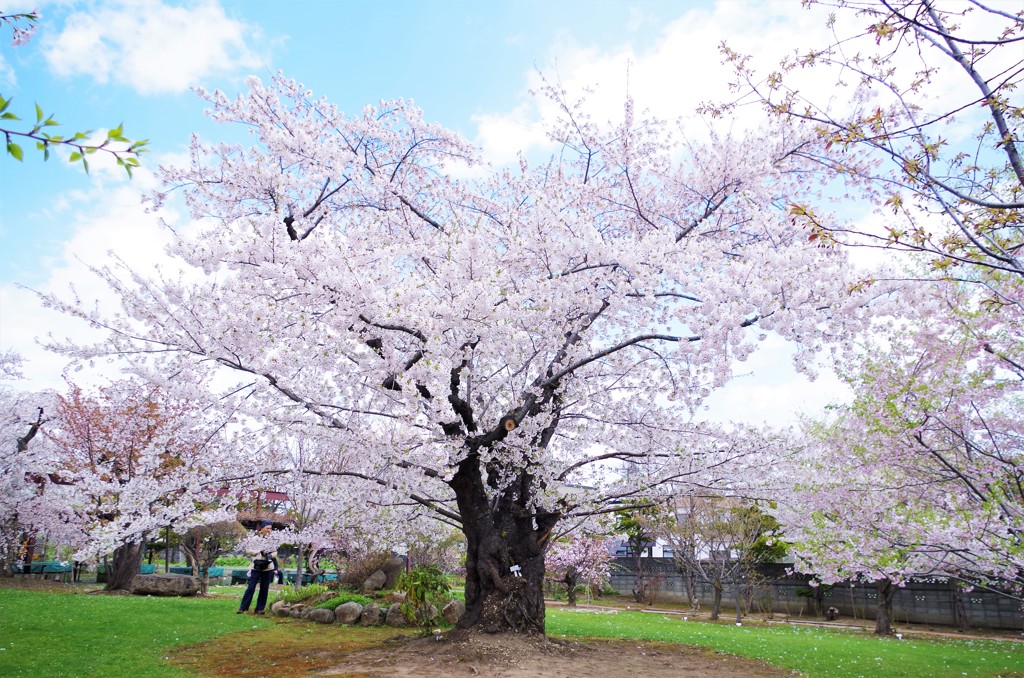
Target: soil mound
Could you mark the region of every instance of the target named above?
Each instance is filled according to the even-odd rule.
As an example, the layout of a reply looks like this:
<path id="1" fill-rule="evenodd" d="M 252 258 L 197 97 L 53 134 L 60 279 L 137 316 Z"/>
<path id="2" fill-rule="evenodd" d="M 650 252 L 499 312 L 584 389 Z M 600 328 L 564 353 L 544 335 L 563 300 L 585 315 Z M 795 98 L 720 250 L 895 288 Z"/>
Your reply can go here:
<path id="1" fill-rule="evenodd" d="M 568 642 L 534 635 L 465 633 L 457 631 L 424 638 L 395 637 L 380 647 L 348 654 L 343 663 L 311 675 L 356 678 L 442 678 L 450 676 L 485 676 L 489 678 L 606 678 L 643 676 L 647 678 L 724 678 L 728 677 L 775 678 L 793 674 L 757 662 L 698 648 L 667 644 L 608 641 Z"/>

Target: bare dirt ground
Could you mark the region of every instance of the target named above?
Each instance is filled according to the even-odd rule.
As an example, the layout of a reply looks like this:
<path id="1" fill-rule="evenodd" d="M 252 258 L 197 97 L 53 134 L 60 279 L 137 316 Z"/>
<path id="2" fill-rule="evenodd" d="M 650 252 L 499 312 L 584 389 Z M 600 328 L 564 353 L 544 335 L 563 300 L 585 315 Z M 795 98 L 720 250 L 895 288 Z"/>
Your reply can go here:
<path id="1" fill-rule="evenodd" d="M 317 676 L 342 676 L 348 678 L 379 678 L 389 677 L 446 678 L 452 676 L 485 676 L 489 678 L 609 678 L 635 676 L 649 678 L 764 678 L 795 675 L 758 662 L 717 653 L 707 650 L 676 645 L 612 641 L 565 642 L 533 637 L 501 635 L 461 634 L 453 633 L 443 636 L 392 641 L 383 647 L 353 653 L 336 666 L 310 674 Z"/>

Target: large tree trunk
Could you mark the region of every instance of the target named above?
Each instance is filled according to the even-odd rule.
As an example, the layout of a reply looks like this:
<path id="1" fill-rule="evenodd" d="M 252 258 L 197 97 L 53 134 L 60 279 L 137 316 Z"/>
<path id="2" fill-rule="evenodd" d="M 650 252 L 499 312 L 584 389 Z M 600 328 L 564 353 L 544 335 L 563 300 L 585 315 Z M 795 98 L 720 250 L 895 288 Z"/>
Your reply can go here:
<path id="1" fill-rule="evenodd" d="M 169 568 L 171 560 L 171 544 L 172 530 L 171 526 L 166 526 L 165 546 L 166 544 L 165 553 L 164 573 L 169 573 Z"/>
<path id="2" fill-rule="evenodd" d="M 714 620 L 718 620 L 720 613 L 722 596 L 723 584 L 719 579 L 712 582 L 714 595 L 713 596 L 713 603 L 709 619 Z"/>
<path id="3" fill-rule="evenodd" d="M 876 581 L 877 597 L 877 606 L 875 635 L 893 635 L 894 631 L 892 627 L 892 603 L 897 587 L 893 585 L 892 581 L 888 579 L 880 579 Z"/>
<path id="4" fill-rule="evenodd" d="M 570 567 L 563 581 L 567 588 L 567 606 L 572 607 L 577 607 L 576 588 L 578 581 L 578 576 L 574 574 L 576 568 Z"/>
<path id="5" fill-rule="evenodd" d="M 296 579 L 294 585 L 294 589 L 297 591 L 301 589 L 303 584 L 304 564 L 304 559 L 305 557 L 303 544 L 299 542 L 296 546 Z"/>
<path id="6" fill-rule="evenodd" d="M 22 529 L 15 514 L 0 520 L 0 576 L 5 577 L 13 576 L 15 565 L 19 560 Z"/>
<path id="7" fill-rule="evenodd" d="M 127 589 L 132 579 L 138 574 L 144 551 L 144 544 L 140 542 L 130 542 L 117 548 L 114 552 L 112 562 L 108 574 L 105 590 L 110 591 Z"/>
<path id="8" fill-rule="evenodd" d="M 693 568 L 687 567 L 683 571 L 683 577 L 685 585 L 687 600 L 691 611 L 699 610 L 699 600 L 697 596 L 696 583 L 696 573 Z"/>
<path id="9" fill-rule="evenodd" d="M 634 585 L 632 591 L 635 602 L 642 604 L 646 602 L 647 592 L 647 579 L 643 567 L 643 549 L 637 549 L 634 559 L 635 567 L 635 572 Z"/>
<path id="10" fill-rule="evenodd" d="M 460 465 L 450 484 L 455 493 L 467 545 L 465 599 L 466 611 L 457 624 L 458 629 L 476 630 L 492 633 L 505 632 L 544 633 L 544 546 L 559 518 L 558 514 L 540 511 L 532 507 L 533 479 L 526 470 L 515 470 L 511 486 L 497 490 L 498 468 L 487 474 L 492 496 L 485 490 L 483 474 L 476 454 L 470 454 Z"/>
<path id="11" fill-rule="evenodd" d="M 743 585 L 740 578 L 737 577 L 734 584 L 735 592 L 735 621 L 738 626 L 741 622 L 744 610 L 743 603 Z"/>
<path id="12" fill-rule="evenodd" d="M 958 631 L 962 632 L 966 630 L 967 626 L 967 617 L 966 608 L 964 602 L 964 588 L 959 581 L 951 578 L 949 581 L 951 588 L 952 596 L 952 608 L 954 623 Z"/>

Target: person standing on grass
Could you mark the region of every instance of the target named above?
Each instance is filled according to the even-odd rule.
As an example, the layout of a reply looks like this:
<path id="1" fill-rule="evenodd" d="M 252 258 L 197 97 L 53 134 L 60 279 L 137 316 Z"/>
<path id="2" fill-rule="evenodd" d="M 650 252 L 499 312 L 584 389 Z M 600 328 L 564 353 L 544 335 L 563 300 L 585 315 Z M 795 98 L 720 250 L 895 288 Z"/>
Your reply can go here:
<path id="1" fill-rule="evenodd" d="M 237 614 L 242 614 L 248 610 L 257 586 L 259 586 L 259 592 L 256 602 L 254 613 L 258 615 L 264 614 L 271 582 L 279 569 L 275 550 L 252 550 L 248 552 L 252 559 L 252 564 L 248 574 L 247 586 L 242 598 Z M 263 521 L 260 526 L 260 535 L 264 537 L 268 536 L 272 528 L 272 524 L 268 521 Z"/>

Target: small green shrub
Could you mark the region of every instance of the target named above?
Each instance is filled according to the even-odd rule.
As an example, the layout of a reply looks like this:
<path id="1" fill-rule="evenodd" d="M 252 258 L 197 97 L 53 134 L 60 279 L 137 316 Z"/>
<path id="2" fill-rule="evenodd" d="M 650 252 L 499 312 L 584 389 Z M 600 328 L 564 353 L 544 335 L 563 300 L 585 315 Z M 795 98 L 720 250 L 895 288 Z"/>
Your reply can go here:
<path id="1" fill-rule="evenodd" d="M 319 608 L 334 610 L 341 605 L 350 602 L 355 602 L 365 606 L 373 602 L 368 598 L 357 594 L 347 593 L 338 596 L 323 602 L 314 607 Z"/>
<path id="2" fill-rule="evenodd" d="M 289 604 L 302 602 L 323 594 L 329 591 L 327 586 L 316 584 L 312 584 L 296 590 L 291 588 L 284 589 L 279 592 L 274 600 L 281 600 Z"/>
<path id="3" fill-rule="evenodd" d="M 447 577 L 438 567 L 431 565 L 413 567 L 409 573 L 403 574 L 399 581 L 398 588 L 406 593 L 406 601 L 403 605 L 403 611 L 414 618 L 425 628 L 434 624 L 434 617 L 428 614 L 429 602 L 435 603 L 435 607 L 439 608 L 450 599 L 450 591 Z"/>

